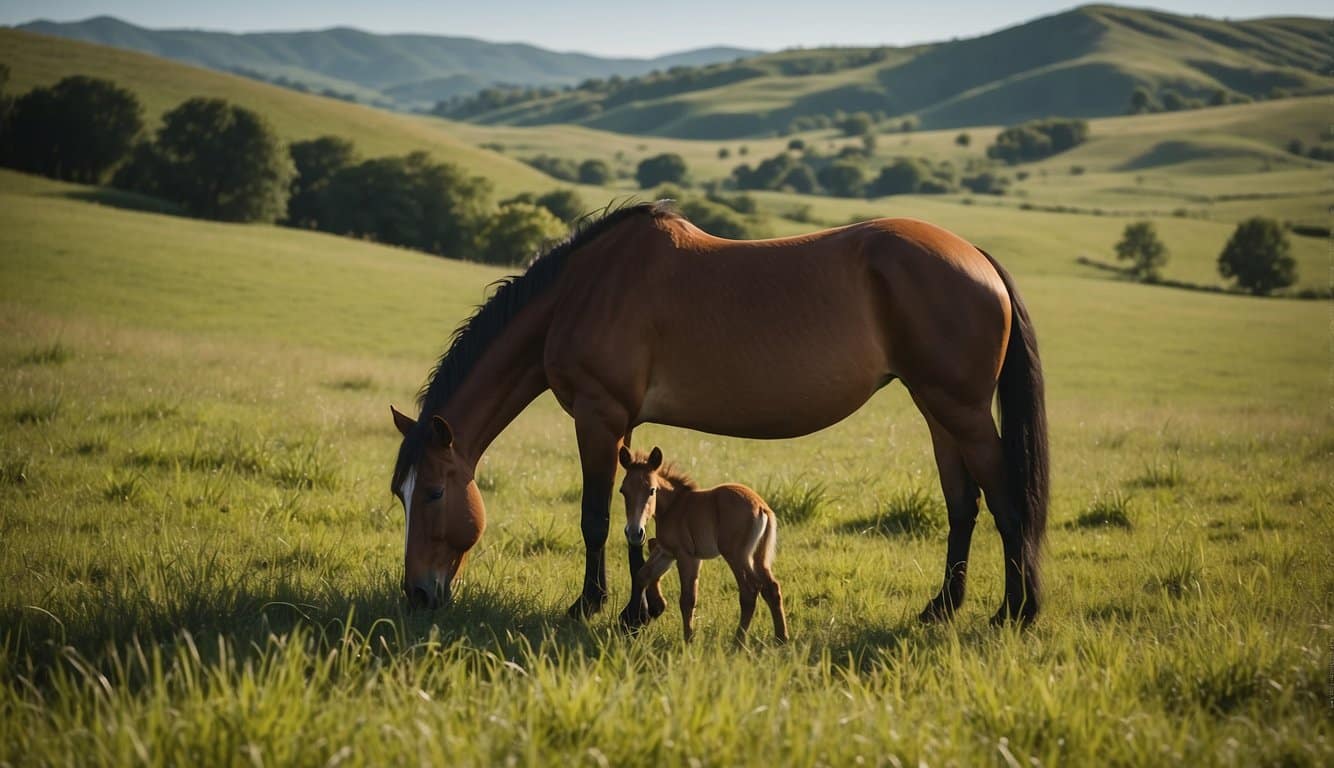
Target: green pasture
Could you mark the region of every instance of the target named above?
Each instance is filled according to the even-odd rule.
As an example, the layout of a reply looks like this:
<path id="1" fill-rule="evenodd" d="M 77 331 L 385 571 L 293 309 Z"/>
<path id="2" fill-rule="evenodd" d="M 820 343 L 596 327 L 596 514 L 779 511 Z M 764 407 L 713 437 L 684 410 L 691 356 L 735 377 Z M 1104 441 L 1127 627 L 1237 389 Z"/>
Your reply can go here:
<path id="1" fill-rule="evenodd" d="M 747 648 L 732 647 L 736 591 L 720 562 L 704 566 L 696 643 L 682 647 L 674 575 L 666 578 L 669 613 L 632 641 L 613 622 L 628 589 L 624 544 L 610 538 L 611 608 L 584 625 L 563 618 L 583 574 L 573 423 L 544 395 L 497 440 L 478 469 L 490 525 L 447 610 L 407 615 L 399 599 L 403 513 L 387 486 L 397 440 L 387 405 L 407 406 L 451 330 L 501 272 L 395 249 L 268 226 L 219 225 L 130 210 L 112 193 L 2 173 L 0 186 L 0 764 L 593 765 L 1324 765 L 1334 760 L 1329 681 L 1334 601 L 1328 303 L 1209 294 L 1129 284 L 1075 263 L 1075 256 L 1107 254 L 1125 220 L 912 198 L 888 206 L 767 194 L 764 205 L 820 204 L 819 216 L 843 220 L 857 213 L 904 213 L 940 221 L 1011 266 L 1034 318 L 1046 366 L 1054 461 L 1046 613 L 1029 632 L 986 625 L 1000 598 L 1000 548 L 985 511 L 977 529 L 969 601 L 951 627 L 919 627 L 914 616 L 937 587 L 946 543 L 926 430 L 901 387 L 891 386 L 842 424 L 797 441 L 745 441 L 652 426 L 636 431 L 636 446 L 657 445 L 705 483 L 745 481 L 763 492 L 780 512 L 778 560 L 794 641 L 774 647 L 763 615 Z M 1207 282 L 1226 224 L 1167 217 L 1156 222 L 1175 255 L 1168 275 Z M 1325 244 L 1296 243 L 1306 284 L 1321 285 Z"/>

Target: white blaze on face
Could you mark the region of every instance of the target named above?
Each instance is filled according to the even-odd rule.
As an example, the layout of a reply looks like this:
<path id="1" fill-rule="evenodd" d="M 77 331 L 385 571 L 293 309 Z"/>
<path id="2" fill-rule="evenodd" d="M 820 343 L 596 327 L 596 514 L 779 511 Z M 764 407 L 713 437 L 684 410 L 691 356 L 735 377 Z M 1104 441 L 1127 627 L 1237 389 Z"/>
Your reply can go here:
<path id="1" fill-rule="evenodd" d="M 405 557 L 407 550 L 411 515 L 410 510 L 416 477 L 416 470 L 414 466 L 407 475 L 400 489 L 400 494 L 403 501 L 405 512 Z"/>

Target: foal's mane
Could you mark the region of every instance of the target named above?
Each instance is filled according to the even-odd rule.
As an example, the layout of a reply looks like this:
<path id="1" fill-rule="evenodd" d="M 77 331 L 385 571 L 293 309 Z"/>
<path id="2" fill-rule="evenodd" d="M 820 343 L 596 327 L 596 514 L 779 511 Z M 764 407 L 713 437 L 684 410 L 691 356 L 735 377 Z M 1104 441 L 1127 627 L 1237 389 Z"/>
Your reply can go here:
<path id="1" fill-rule="evenodd" d="M 454 330 L 447 349 L 432 370 L 418 394 L 417 402 L 423 416 L 437 413 L 461 385 L 491 344 L 501 335 L 511 320 L 558 279 L 571 253 L 588 244 L 629 218 L 642 215 L 660 218 L 679 216 L 668 200 L 653 203 L 626 201 L 620 204 L 610 203 L 595 219 L 592 214 L 578 222 L 566 238 L 532 260 L 524 273 L 504 277 L 492 284 L 495 289 L 491 296 Z M 424 441 L 423 430 L 414 430 L 403 440 L 394 472 L 394 484 L 398 484 L 408 469 L 420 456 Z"/>
<path id="2" fill-rule="evenodd" d="M 656 470 L 656 474 L 662 479 L 667 481 L 674 486 L 691 490 L 699 489 L 698 483 L 673 463 L 668 462 L 663 464 Z M 631 468 L 641 468 L 647 470 L 649 454 L 641 451 L 632 452 Z"/>

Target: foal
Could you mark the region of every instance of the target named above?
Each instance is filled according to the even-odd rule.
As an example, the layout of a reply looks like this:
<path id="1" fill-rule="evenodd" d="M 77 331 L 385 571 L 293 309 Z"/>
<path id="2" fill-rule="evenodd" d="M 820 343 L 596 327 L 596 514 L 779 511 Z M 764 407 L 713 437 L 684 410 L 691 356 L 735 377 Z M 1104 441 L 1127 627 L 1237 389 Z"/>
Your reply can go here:
<path id="1" fill-rule="evenodd" d="M 637 548 L 643 541 L 648 520 L 657 516 L 657 538 L 650 542 L 650 556 L 634 577 L 635 594 L 656 584 L 675 559 L 681 583 L 680 603 L 685 641 L 689 642 L 695 633 L 693 623 L 700 560 L 722 556 L 732 569 L 740 591 L 740 622 L 735 636 L 738 642 L 743 641 L 755 611 L 757 594 L 763 596 L 772 616 L 776 638 L 781 642 L 787 641 L 787 627 L 779 584 L 771 573 L 776 546 L 776 516 L 759 495 L 744 485 L 726 484 L 701 491 L 692 480 L 670 466 L 664 469 L 662 452 L 656 446 L 648 456 L 634 456 L 623 446 L 618 457 L 627 474 L 620 490 L 625 499 L 627 520 L 625 531 L 629 543 Z"/>

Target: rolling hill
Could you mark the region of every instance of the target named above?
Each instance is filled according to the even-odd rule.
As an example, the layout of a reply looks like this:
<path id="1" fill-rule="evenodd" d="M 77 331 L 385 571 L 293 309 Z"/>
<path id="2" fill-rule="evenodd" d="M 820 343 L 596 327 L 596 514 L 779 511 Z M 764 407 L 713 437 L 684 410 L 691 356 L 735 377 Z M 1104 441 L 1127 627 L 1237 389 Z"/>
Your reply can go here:
<path id="1" fill-rule="evenodd" d="M 440 129 L 438 121 L 297 92 L 242 77 L 209 70 L 135 52 L 11 29 L 0 29 L 0 62 L 10 66 L 9 93 L 20 93 L 74 74 L 89 74 L 107 78 L 133 91 L 144 105 L 150 126 L 165 112 L 190 97 L 203 96 L 223 98 L 261 113 L 287 142 L 331 134 L 351 139 L 365 157 L 393 155 L 422 150 L 492 181 L 501 195 L 554 188 L 558 182 L 518 161 L 456 139 Z"/>
<path id="2" fill-rule="evenodd" d="M 726 47 L 704 48 L 651 58 L 607 58 L 578 53 L 560 53 L 525 44 L 489 42 L 470 38 L 423 35 L 379 35 L 345 27 L 311 31 L 236 34 L 195 30 L 157 30 L 140 27 L 106 15 L 77 22 L 63 23 L 41 20 L 21 25 L 20 29 L 142 52 L 224 71 L 253 73 L 266 78 L 282 78 L 317 90 L 330 89 L 391 107 L 431 106 L 438 100 L 472 93 L 497 84 L 540 86 L 572 85 L 586 79 L 617 75 L 627 77 L 678 66 L 698 66 L 732 60 L 757 53 L 746 49 Z"/>
<path id="3" fill-rule="evenodd" d="M 616 132 L 688 138 L 722 139 L 771 135 L 786 130 L 798 118 L 864 110 L 890 117 L 914 115 L 926 129 L 1012 123 L 1045 116 L 1100 117 L 1124 114 L 1137 86 L 1158 97 L 1172 91 L 1186 99 L 1244 100 L 1334 91 L 1334 78 L 1323 68 L 1334 53 L 1327 21 L 1311 18 L 1276 18 L 1234 22 L 1112 6 L 1086 6 L 979 37 L 911 48 L 825 49 L 783 52 L 651 78 L 596 84 L 553 95 L 525 94 L 520 97 L 488 94 L 452 105 L 443 114 L 486 124 L 532 125 L 574 123 Z"/>

